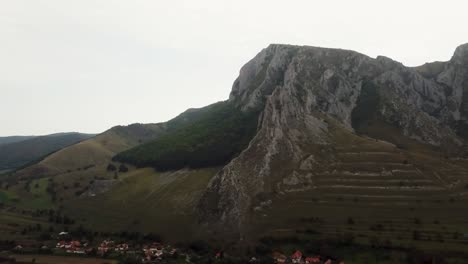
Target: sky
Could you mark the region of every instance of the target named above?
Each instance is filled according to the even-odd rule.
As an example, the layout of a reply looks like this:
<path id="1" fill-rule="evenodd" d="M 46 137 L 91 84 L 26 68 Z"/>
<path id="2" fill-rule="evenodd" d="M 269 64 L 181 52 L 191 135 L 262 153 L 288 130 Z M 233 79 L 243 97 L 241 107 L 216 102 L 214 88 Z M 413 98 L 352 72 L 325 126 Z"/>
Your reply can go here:
<path id="1" fill-rule="evenodd" d="M 189 108 L 200 107 L 228 98 L 232 85 L 242 66 L 270 43 L 278 43 L 350 49 L 375 57 L 380 54 L 390 57 L 408 66 L 416 66 L 426 62 L 449 60 L 457 46 L 468 42 L 468 2 L 464 0 L 431 1 L 409 0 L 326 0 L 282 0 L 196 0 L 179 1 L 139 0 L 1 0 L 0 5 L 0 136 L 19 135 L 40 135 L 59 132 L 72 132 L 100 133 L 114 126 L 135 123 L 154 123 L 168 120 Z"/>

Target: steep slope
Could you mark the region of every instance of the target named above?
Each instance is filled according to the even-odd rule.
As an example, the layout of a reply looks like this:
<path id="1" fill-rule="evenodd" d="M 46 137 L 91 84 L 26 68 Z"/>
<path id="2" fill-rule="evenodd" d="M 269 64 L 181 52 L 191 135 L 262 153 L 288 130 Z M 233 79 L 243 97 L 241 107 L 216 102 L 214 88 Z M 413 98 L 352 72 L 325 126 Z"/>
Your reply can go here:
<path id="1" fill-rule="evenodd" d="M 119 154 L 113 159 L 116 161 L 130 163 L 140 167 L 151 166 L 161 170 L 180 169 L 186 167 L 197 168 L 224 165 L 237 155 L 246 147 L 256 130 L 258 115 L 258 111 L 242 111 L 229 102 L 219 102 L 209 107 L 209 110 L 199 116 L 197 122 L 192 123 L 185 126 L 180 126 L 169 133 L 158 138 L 151 142 L 141 145 Z"/>
<path id="2" fill-rule="evenodd" d="M 420 69 L 409 68 L 386 57 L 371 58 L 353 51 L 282 45 L 270 45 L 242 68 L 239 77 L 234 83 L 230 101 L 245 111 L 256 107 L 263 110 L 258 132 L 245 150 L 218 173 L 210 183 L 199 205 L 200 219 L 212 230 L 217 230 L 229 235 L 248 235 L 257 211 L 261 211 L 263 206 L 274 208 L 278 211 L 287 210 L 288 202 L 278 204 L 274 202 L 289 193 L 304 192 L 319 195 L 318 189 L 325 185 L 332 192 L 346 193 L 357 188 L 365 196 L 384 189 L 399 195 L 406 190 L 412 195 L 425 191 L 437 191 L 447 199 L 451 195 L 461 195 L 460 187 L 466 180 L 467 172 L 465 167 L 448 158 L 460 156 L 465 142 L 458 127 L 465 124 L 465 116 L 468 45 L 459 46 L 450 62 L 422 74 Z M 416 187 L 407 189 L 405 184 L 392 187 L 391 183 L 402 181 L 401 176 L 391 176 L 402 173 Z M 295 220 L 286 215 L 282 217 L 275 214 L 277 227 Z M 377 176 L 370 181 L 354 179 L 351 175 Z M 357 155 L 358 159 L 350 163 L 345 162 L 348 155 Z M 383 139 L 396 143 L 397 147 L 381 142 L 375 139 Z M 386 161 L 371 161 L 382 156 Z M 426 75 L 438 75 L 432 78 Z"/>
<path id="3" fill-rule="evenodd" d="M 72 133 L 61 133 L 59 134 L 55 134 L 30 138 L 28 139 L 22 138 L 16 142 L 0 145 L 0 170 L 15 169 L 37 160 L 51 153 L 73 144 L 94 136 L 90 134 Z"/>

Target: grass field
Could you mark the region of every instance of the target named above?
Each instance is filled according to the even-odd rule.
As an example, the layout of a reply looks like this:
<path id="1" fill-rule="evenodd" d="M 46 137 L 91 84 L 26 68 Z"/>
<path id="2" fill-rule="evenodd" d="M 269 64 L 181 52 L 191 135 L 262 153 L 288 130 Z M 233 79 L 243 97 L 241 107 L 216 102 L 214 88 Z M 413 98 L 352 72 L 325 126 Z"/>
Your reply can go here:
<path id="1" fill-rule="evenodd" d="M 81 257 L 83 258 L 77 257 L 60 256 L 38 255 L 12 255 L 12 257 L 16 259 L 16 263 L 33 263 L 32 260 L 35 259 L 34 263 L 39 264 L 115 264 L 118 262 L 115 260 L 103 259 L 95 258 Z"/>
<path id="2" fill-rule="evenodd" d="M 40 231 L 31 231 L 26 233 L 22 233 L 23 230 L 27 230 L 33 227 L 41 226 L 41 230 L 47 230 L 50 224 L 43 218 L 34 217 L 28 214 L 24 214 L 20 212 L 11 212 L 2 210 L 4 211 L 0 211 L 0 240 L 6 240 L 27 241 L 31 240 L 34 241 L 38 238 Z"/>
<path id="3" fill-rule="evenodd" d="M 163 235 L 167 240 L 190 239 L 195 222 L 194 215 L 194 208 L 208 182 L 220 168 L 210 168 L 159 173 L 149 168 L 133 170 L 117 185 L 105 194 L 92 197 L 70 200 L 64 204 L 65 212 L 76 219 L 83 225 L 95 230 L 112 231 L 128 231 L 151 232 Z"/>

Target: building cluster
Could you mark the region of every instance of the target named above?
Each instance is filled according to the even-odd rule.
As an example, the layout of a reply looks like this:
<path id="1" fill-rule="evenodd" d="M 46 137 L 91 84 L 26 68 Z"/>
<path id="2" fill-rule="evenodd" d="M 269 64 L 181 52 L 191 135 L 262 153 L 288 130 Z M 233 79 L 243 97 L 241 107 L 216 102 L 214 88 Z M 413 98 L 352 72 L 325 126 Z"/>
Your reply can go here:
<path id="1" fill-rule="evenodd" d="M 96 247 L 91 247 L 87 241 L 81 241 L 64 237 L 65 234 L 60 233 L 59 240 L 56 244 L 56 250 L 70 254 L 109 256 L 115 256 L 127 254 L 141 256 L 141 262 L 146 264 L 151 263 L 159 263 L 163 260 L 180 256 L 185 256 L 187 262 L 190 262 L 191 256 L 187 254 L 180 253 L 178 249 L 171 246 L 171 245 L 154 242 L 153 243 L 130 247 L 129 243 L 116 243 L 112 240 L 108 239 L 104 240 Z M 297 249 L 292 255 L 288 256 L 280 252 L 276 251 L 272 253 L 274 264 L 344 264 L 344 261 L 337 261 L 331 258 L 319 256 L 304 256 L 302 252 Z M 219 251 L 214 254 L 215 259 L 220 259 L 224 258 L 223 252 Z M 23 245 L 17 245 L 13 250 L 21 251 L 24 249 Z M 253 263 L 257 262 L 256 257 L 252 257 L 249 262 Z M 47 246 L 43 245 L 41 249 L 49 249 Z"/>
<path id="2" fill-rule="evenodd" d="M 99 245 L 97 248 L 97 254 L 101 255 L 102 256 L 109 254 L 113 252 L 120 253 L 135 253 L 135 250 L 131 250 L 129 244 L 127 243 L 123 243 L 117 244 L 112 240 L 103 240 Z"/>
<path id="3" fill-rule="evenodd" d="M 76 240 L 67 241 L 63 240 L 61 240 L 57 242 L 56 247 L 57 249 L 61 249 L 65 251 L 66 253 L 77 254 L 85 254 L 91 250 L 92 249 L 88 248 L 88 244 L 89 243 Z"/>
<path id="4" fill-rule="evenodd" d="M 272 256 L 276 264 L 285 264 L 287 263 L 300 264 L 344 264 L 344 261 L 336 262 L 329 258 L 324 258 L 320 256 L 316 256 L 308 257 L 304 256 L 301 251 L 297 250 L 289 257 L 282 253 L 278 252 L 273 252 L 273 256 Z"/>
<path id="5" fill-rule="evenodd" d="M 161 260 L 165 257 L 173 257 L 177 253 L 177 249 L 169 245 L 165 245 L 158 243 L 152 243 L 151 245 L 147 245 L 143 246 L 143 252 L 144 254 L 143 263 L 150 263 Z"/>
<path id="6" fill-rule="evenodd" d="M 70 254 L 89 254 L 94 253 L 101 256 L 105 256 L 113 254 L 123 255 L 124 254 L 135 254 L 142 255 L 142 263 L 155 263 L 167 257 L 174 257 L 177 253 L 177 249 L 169 245 L 165 245 L 160 243 L 153 243 L 131 248 L 128 243 L 115 243 L 113 240 L 107 239 L 101 242 L 96 248 L 88 247 L 88 243 L 83 241 L 73 240 L 66 241 L 66 240 L 57 241 L 56 248 Z"/>

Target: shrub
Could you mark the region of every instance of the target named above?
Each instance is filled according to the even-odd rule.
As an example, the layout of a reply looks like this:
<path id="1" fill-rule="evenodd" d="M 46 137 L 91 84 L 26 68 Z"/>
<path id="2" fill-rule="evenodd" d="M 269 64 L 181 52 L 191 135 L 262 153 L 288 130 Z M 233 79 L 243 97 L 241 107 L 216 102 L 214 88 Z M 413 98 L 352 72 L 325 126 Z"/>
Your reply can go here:
<path id="1" fill-rule="evenodd" d="M 122 163 L 119 167 L 119 172 L 124 172 L 122 173 L 128 172 L 128 168 L 123 164 Z"/>
<path id="2" fill-rule="evenodd" d="M 108 163 L 107 170 L 108 171 L 116 171 L 116 166 L 111 163 L 109 165 Z"/>

